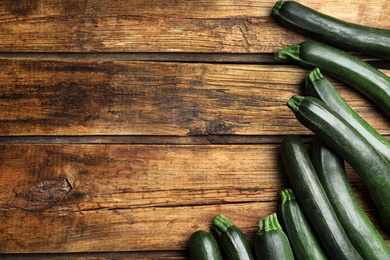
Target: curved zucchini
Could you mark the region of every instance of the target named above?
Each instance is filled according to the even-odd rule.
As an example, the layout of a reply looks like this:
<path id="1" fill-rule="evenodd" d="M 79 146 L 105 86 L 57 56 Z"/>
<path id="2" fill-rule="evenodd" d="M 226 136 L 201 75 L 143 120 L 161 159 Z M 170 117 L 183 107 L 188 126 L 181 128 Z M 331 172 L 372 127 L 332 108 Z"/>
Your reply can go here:
<path id="1" fill-rule="evenodd" d="M 222 260 L 222 257 L 218 247 L 217 243 L 214 238 L 211 234 L 203 230 L 199 230 L 194 232 L 191 236 L 189 240 L 188 246 L 189 254 L 190 259 L 197 260 Z"/>
<path id="2" fill-rule="evenodd" d="M 330 81 L 323 77 L 320 71 L 320 69 L 316 68 L 308 74 L 305 80 L 305 95 L 316 97 L 324 102 L 342 117 L 353 127 L 384 157 L 390 162 L 390 141 L 380 134 L 369 124 L 354 111 L 339 94 Z"/>
<path id="3" fill-rule="evenodd" d="M 288 106 L 294 113 L 299 122 L 311 130 L 326 144 L 351 165 L 361 178 L 367 187 L 372 198 L 377 208 L 386 229 L 390 232 L 390 165 L 375 149 L 375 148 L 341 117 L 320 100 L 312 97 L 305 97 L 294 95 L 287 103 Z"/>
<path id="4" fill-rule="evenodd" d="M 222 248 L 225 253 L 227 259 L 232 260 L 254 260 L 254 257 L 247 240 L 241 230 L 236 226 L 226 217 L 222 215 L 217 215 L 214 219 L 212 227 L 216 232 L 220 239 Z"/>
<path id="5" fill-rule="evenodd" d="M 289 240 L 285 233 L 283 231 L 278 221 L 276 213 L 273 213 L 259 221 L 259 226 L 258 231 L 255 236 L 255 251 L 257 259 L 278 260 L 293 260 L 294 257 Z"/>
<path id="6" fill-rule="evenodd" d="M 291 59 L 296 61 L 301 65 L 313 68 L 317 67 L 325 74 L 327 74 L 339 80 L 361 92 L 374 102 L 378 106 L 388 115 L 390 116 L 390 79 L 388 76 L 369 64 L 358 58 L 333 47 L 317 42 L 304 42 L 302 43 L 293 45 L 285 48 L 277 52 L 274 56 L 278 59 Z"/>
<path id="7" fill-rule="evenodd" d="M 305 213 L 319 238 L 324 249 L 331 259 L 349 259 L 354 260 L 362 258 L 350 241 L 337 217 L 319 180 L 312 164 L 308 153 L 302 141 L 296 135 L 288 135 L 282 141 L 281 147 L 283 162 L 288 176 L 296 196 L 300 202 Z"/>
<path id="8" fill-rule="evenodd" d="M 390 249 L 375 227 L 369 219 L 359 204 L 353 192 L 346 175 L 344 168 L 344 161 L 319 139 L 315 138 L 312 143 L 310 155 L 315 169 L 323 187 L 326 192 L 331 203 L 338 217 L 353 245 L 362 256 L 365 259 L 379 260 L 390 259 Z"/>
<path id="9" fill-rule="evenodd" d="M 278 216 L 283 228 L 289 239 L 294 255 L 298 259 L 308 259 L 325 260 L 327 257 L 316 237 L 309 222 L 296 198 L 292 189 L 285 189 L 280 192 L 281 198 L 281 202 L 278 208 Z"/>
<path id="10" fill-rule="evenodd" d="M 272 13 L 283 26 L 331 45 L 349 51 L 359 51 L 382 58 L 390 59 L 390 30 L 369 27 L 346 22 L 327 15 L 323 14 L 301 4 L 293 1 L 289 1 L 279 0 L 273 8 Z"/>

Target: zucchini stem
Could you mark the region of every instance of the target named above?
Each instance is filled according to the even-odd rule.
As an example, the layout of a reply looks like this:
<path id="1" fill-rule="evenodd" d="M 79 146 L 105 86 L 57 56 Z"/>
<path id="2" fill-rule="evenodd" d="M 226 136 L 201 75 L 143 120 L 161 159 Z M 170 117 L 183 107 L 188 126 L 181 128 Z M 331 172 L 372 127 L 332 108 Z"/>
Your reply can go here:
<path id="1" fill-rule="evenodd" d="M 292 189 L 285 189 L 281 191 L 280 192 L 282 203 L 285 203 L 286 201 L 295 200 L 295 196 Z"/>
<path id="2" fill-rule="evenodd" d="M 298 111 L 300 105 L 304 98 L 303 96 L 295 95 L 291 97 L 287 102 L 287 106 L 294 112 Z"/>
<path id="3" fill-rule="evenodd" d="M 272 214 L 264 218 L 259 221 L 259 227 L 258 229 L 259 233 L 272 231 L 273 230 L 278 231 L 282 231 L 282 228 L 277 218 L 277 217 L 276 213 L 272 213 Z"/>
<path id="4" fill-rule="evenodd" d="M 275 57 L 276 59 L 285 60 L 289 59 L 288 60 L 292 59 L 293 60 L 299 61 L 301 60 L 299 56 L 300 52 L 300 44 L 295 44 L 284 48 L 280 50 L 275 53 Z"/>
<path id="5" fill-rule="evenodd" d="M 228 228 L 234 225 L 228 218 L 221 214 L 219 215 L 217 215 L 214 219 L 213 224 L 215 228 L 215 231 L 219 234 L 223 232 L 227 232 Z"/>
<path id="6" fill-rule="evenodd" d="M 307 76 L 307 80 L 311 80 L 309 81 L 313 82 L 317 80 L 319 80 L 323 78 L 323 76 L 319 68 L 317 66 L 315 69 L 310 72 Z"/>
<path id="7" fill-rule="evenodd" d="M 279 10 L 280 10 L 285 1 L 286 0 L 279 0 L 274 6 L 272 10 L 272 14 L 274 15 L 278 15 L 279 14 Z"/>

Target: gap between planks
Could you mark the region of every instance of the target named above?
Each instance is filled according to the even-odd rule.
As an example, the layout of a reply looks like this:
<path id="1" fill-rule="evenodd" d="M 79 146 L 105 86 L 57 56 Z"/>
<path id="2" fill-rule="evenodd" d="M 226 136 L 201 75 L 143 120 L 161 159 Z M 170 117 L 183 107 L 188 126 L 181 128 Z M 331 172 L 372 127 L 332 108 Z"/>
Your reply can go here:
<path id="1" fill-rule="evenodd" d="M 0 59 L 24 59 L 47 60 L 98 60 L 121 61 L 140 61 L 163 62 L 177 62 L 200 63 L 210 63 L 243 64 L 289 64 L 289 62 L 283 61 L 279 61 L 274 58 L 272 53 L 254 53 L 250 54 L 232 53 L 173 53 L 169 52 L 163 53 L 142 53 L 122 52 L 114 53 L 116 52 L 108 53 L 51 53 L 29 52 L 20 52 L 10 53 L 0 53 Z"/>
<path id="2" fill-rule="evenodd" d="M 113 136 L 0 136 L 0 144 L 174 144 L 176 145 L 181 144 L 185 145 L 190 144 L 198 145 L 219 144 L 236 145 L 247 144 L 280 144 L 284 136 L 284 135 L 224 135 L 210 135 L 188 136 L 119 136 Z M 302 135 L 301 138 L 305 143 L 310 142 L 312 135 Z"/>
<path id="3" fill-rule="evenodd" d="M 166 52 L 162 53 L 158 52 L 154 53 L 134 53 L 130 52 L 94 53 L 66 53 L 22 52 L 0 52 L 0 59 L 24 59 L 47 60 L 99 60 L 122 61 L 139 61 L 162 62 L 175 62 L 198 63 L 213 63 L 236 64 L 252 64 L 275 65 L 295 65 L 294 62 L 283 60 L 276 60 L 273 53 L 182 53 Z M 378 69 L 390 69 L 390 60 L 381 60 L 357 54 L 358 57 L 365 60 Z"/>

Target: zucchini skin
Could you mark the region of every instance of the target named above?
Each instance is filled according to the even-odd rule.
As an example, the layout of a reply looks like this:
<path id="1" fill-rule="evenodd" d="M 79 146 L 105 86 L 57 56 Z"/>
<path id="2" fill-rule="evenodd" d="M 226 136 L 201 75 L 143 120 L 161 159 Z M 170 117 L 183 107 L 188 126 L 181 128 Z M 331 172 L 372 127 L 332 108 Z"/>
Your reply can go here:
<path id="1" fill-rule="evenodd" d="M 288 106 L 294 113 L 299 122 L 315 133 L 322 141 L 330 147 L 341 157 L 348 162 L 361 178 L 367 187 L 372 198 L 376 206 L 385 228 L 390 232 L 390 167 L 388 162 L 355 129 L 323 102 L 313 97 L 305 97 L 294 95 L 287 103 Z"/>
<path id="2" fill-rule="evenodd" d="M 214 218 L 212 227 L 220 238 L 221 247 L 225 254 L 226 255 L 226 259 L 231 260 L 253 260 L 255 259 L 249 244 L 246 238 L 240 229 L 235 225 L 226 217 L 223 215 L 219 215 Z"/>
<path id="3" fill-rule="evenodd" d="M 294 258 L 293 252 L 288 238 L 282 229 L 278 221 L 276 212 L 268 216 L 267 216 L 259 221 L 259 228 L 256 234 L 254 243 L 256 255 L 257 259 L 278 260 L 293 260 Z"/>
<path id="4" fill-rule="evenodd" d="M 324 249 L 331 259 L 363 259 L 353 246 L 339 221 L 317 176 L 308 153 L 303 143 L 298 136 L 292 135 L 288 135 L 282 140 L 281 149 L 283 162 L 288 176 L 296 196 L 301 204 L 304 211 L 319 238 Z"/>
<path id="5" fill-rule="evenodd" d="M 386 259 L 390 259 L 390 249 L 375 227 L 365 213 L 359 204 L 352 190 L 344 169 L 344 161 L 327 146 L 317 138 L 313 139 L 310 155 L 315 169 L 320 180 L 337 215 L 352 243 L 364 259 L 381 260 Z"/>
<path id="6" fill-rule="evenodd" d="M 278 59 L 291 59 L 296 61 L 303 66 L 313 68 L 318 67 L 323 73 L 333 77 L 363 93 L 363 94 L 370 99 L 390 117 L 390 78 L 385 74 L 366 62 L 356 57 L 338 49 L 322 43 L 312 41 L 302 42 L 302 43 L 289 46 L 275 53 L 275 57 Z"/>
<path id="7" fill-rule="evenodd" d="M 330 81 L 322 76 L 320 69 L 316 68 L 308 74 L 305 80 L 304 89 L 305 95 L 316 97 L 324 102 L 342 117 L 364 137 L 378 152 L 390 162 L 390 141 L 381 135 L 352 109 L 340 95 Z"/>
<path id="8" fill-rule="evenodd" d="M 347 51 L 357 51 L 372 55 L 383 59 L 390 59 L 390 30 L 369 27 L 343 21 L 316 11 L 299 3 L 292 1 L 279 0 L 272 9 L 272 13 L 281 24 L 286 27 L 302 34 L 313 38 L 317 40 Z"/>
<path id="9" fill-rule="evenodd" d="M 300 205 L 296 199 L 292 189 L 285 189 L 280 192 L 281 198 L 281 202 L 278 208 L 277 214 L 283 228 L 289 239 L 295 258 L 300 259 L 312 259 L 321 260 L 328 259 L 311 226 Z"/>
<path id="10" fill-rule="evenodd" d="M 199 230 L 194 232 L 191 236 L 189 240 L 188 246 L 189 254 L 190 259 L 197 260 L 223 260 L 217 243 L 213 236 L 209 233 L 203 230 Z"/>

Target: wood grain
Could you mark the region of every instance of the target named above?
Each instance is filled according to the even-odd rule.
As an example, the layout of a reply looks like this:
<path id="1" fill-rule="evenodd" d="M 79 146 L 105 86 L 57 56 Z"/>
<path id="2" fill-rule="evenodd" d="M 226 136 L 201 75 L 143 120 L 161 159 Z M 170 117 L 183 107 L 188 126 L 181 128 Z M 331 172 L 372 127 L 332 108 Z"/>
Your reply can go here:
<path id="1" fill-rule="evenodd" d="M 111 259 L 120 260 L 146 260 L 150 259 L 157 260 L 180 260 L 189 259 L 187 251 L 178 251 L 167 250 L 163 251 L 137 251 L 115 252 L 91 252 L 69 253 L 43 253 L 27 254 L 29 253 L 21 254 L 3 254 L 2 257 L 3 259 L 12 260 L 29 260 L 33 259 L 46 260 L 113 260 Z"/>
<path id="2" fill-rule="evenodd" d="M 156 1 L 137 0 L 131 1 L 120 0 L 112 1 L 85 0 L 81 1 L 25 0 L 1 0 L 0 10 L 0 52 L 216 52 L 239 53 L 272 53 L 284 46 L 304 40 L 305 38 L 282 27 L 269 15 L 276 0 L 257 1 L 253 0 L 234 1 L 230 0 L 196 1 L 178 0 Z M 326 0 L 316 3 L 309 0 L 301 0 L 300 2 L 327 14 L 352 22 L 380 28 L 390 28 L 389 14 L 390 8 L 386 0 L 355 1 L 351 0 L 343 1 L 343 5 L 333 0 Z"/>
<path id="3" fill-rule="evenodd" d="M 272 54 L 282 47 L 308 39 L 279 25 L 269 13 L 277 0 L 199 0 L 132 0 L 84 1 L 24 0 L 0 0 L 0 259 L 188 259 L 186 245 L 191 232 L 200 229 L 210 230 L 211 220 L 218 214 L 224 214 L 240 227 L 252 243 L 259 219 L 275 211 L 279 201 L 279 190 L 290 186 L 279 155 L 279 146 L 284 134 L 299 134 L 307 145 L 313 134 L 300 125 L 285 104 L 292 95 L 301 93 L 303 79 L 309 71 L 294 64 L 274 60 Z M 387 0 L 367 0 L 324 1 L 300 0 L 300 2 L 322 12 L 347 21 L 380 28 L 390 28 L 390 6 Z M 383 135 L 390 136 L 389 119 L 359 93 L 331 79 L 340 93 L 356 111 Z M 379 217 L 364 185 L 347 163 L 347 174 L 357 198 L 390 246 L 390 234 L 384 233 Z M 381 70 L 390 76 L 389 62 L 373 61 Z"/>
<path id="4" fill-rule="evenodd" d="M 2 192 L 0 196 L 0 253 L 39 253 L 178 250 L 185 250 L 189 234 L 198 229 L 209 230 L 213 216 L 223 213 L 239 225 L 252 242 L 258 220 L 266 215 L 275 211 L 279 200 L 278 192 L 289 185 L 279 156 L 279 145 L 94 145 L 0 145 L 0 188 Z M 348 168 L 349 177 L 359 199 L 374 222 L 380 226 L 378 217 L 364 187 L 357 176 Z M 380 229 L 386 239 L 390 238 Z"/>
<path id="5" fill-rule="evenodd" d="M 1 125 L 0 134 L 4 136 L 18 136 L 67 135 L 71 136 L 106 135 L 163 135 L 178 136 L 211 135 L 282 135 L 290 133 L 310 134 L 310 132 L 300 125 L 286 105 L 286 101 L 294 94 L 301 93 L 303 80 L 309 71 L 297 66 L 230 64 L 181 63 L 165 62 L 92 61 L 5 59 L 0 61 L 0 121 Z M 340 92 L 353 108 L 382 134 L 389 135 L 390 128 L 388 120 L 363 97 L 351 89 L 339 85 Z"/>

